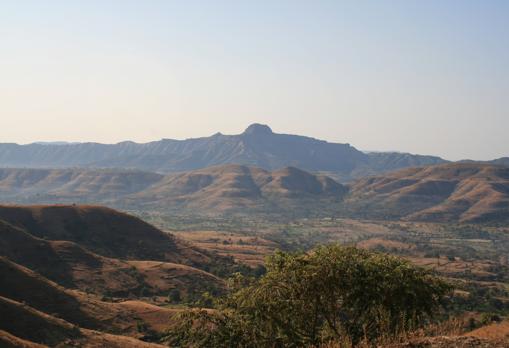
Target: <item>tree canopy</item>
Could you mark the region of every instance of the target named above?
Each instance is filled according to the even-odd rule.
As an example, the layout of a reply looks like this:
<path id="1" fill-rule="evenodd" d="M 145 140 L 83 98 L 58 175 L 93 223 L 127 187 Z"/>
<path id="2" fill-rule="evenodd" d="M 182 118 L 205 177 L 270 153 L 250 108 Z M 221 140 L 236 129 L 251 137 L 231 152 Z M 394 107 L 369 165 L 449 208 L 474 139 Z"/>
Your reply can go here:
<path id="1" fill-rule="evenodd" d="M 445 296 L 450 290 L 450 286 L 429 271 L 413 266 L 407 261 L 397 257 L 350 247 L 331 245 L 318 248 L 309 253 L 291 253 L 277 252 L 266 261 L 267 273 L 257 280 L 250 280 L 238 275 L 230 281 L 231 292 L 219 302 L 216 309 L 187 311 L 181 314 L 180 324 L 170 332 L 170 339 L 174 346 L 213 347 L 299 347 L 317 345 L 332 341 L 349 341 L 355 344 L 364 339 L 374 342 L 379 337 L 396 334 L 425 323 L 435 314 Z"/>

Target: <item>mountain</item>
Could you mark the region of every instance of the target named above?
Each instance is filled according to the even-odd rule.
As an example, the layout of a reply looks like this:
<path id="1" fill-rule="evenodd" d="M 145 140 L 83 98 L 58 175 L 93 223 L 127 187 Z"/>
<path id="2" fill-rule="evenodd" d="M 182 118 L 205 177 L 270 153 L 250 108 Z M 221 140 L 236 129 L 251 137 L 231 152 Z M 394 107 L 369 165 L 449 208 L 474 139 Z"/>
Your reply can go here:
<path id="1" fill-rule="evenodd" d="M 340 200 L 347 191 L 346 187 L 323 175 L 314 175 L 293 167 L 289 167 L 271 172 L 259 168 L 237 165 L 223 165 L 177 174 L 163 175 L 145 172 L 128 170 L 78 169 L 0 169 L 0 201 L 12 203 L 79 203 L 106 204 L 120 208 L 142 210 L 160 210 L 178 212 L 193 212 L 198 215 L 215 214 L 242 210 L 246 213 L 263 212 L 296 212 L 303 209 L 317 210 L 331 202 Z"/>
<path id="2" fill-rule="evenodd" d="M 489 163 L 497 165 L 508 166 L 509 168 L 509 157 L 503 157 L 487 162 Z"/>
<path id="3" fill-rule="evenodd" d="M 58 197 L 59 202 L 85 202 L 103 201 L 114 196 L 120 196 L 141 191 L 159 181 L 165 176 L 159 174 L 129 170 L 111 170 L 107 169 L 87 170 L 74 168 L 70 169 L 22 169 L 0 168 L 0 196 L 5 200 L 9 200 L 21 203 L 32 203 L 50 201 Z"/>
<path id="4" fill-rule="evenodd" d="M 274 213 L 279 212 L 283 213 L 296 212 L 301 209 L 316 210 L 329 203 L 339 201 L 347 191 L 346 187 L 325 176 L 314 175 L 296 168 L 290 167 L 271 172 L 259 168 L 236 165 L 223 165 L 176 175 L 169 176 L 159 183 L 139 193 L 127 196 L 126 201 L 134 202 L 139 206 L 156 208 L 163 206 L 178 211 L 194 211 L 205 215 L 209 214 L 242 212 L 246 213 L 269 212 Z"/>
<path id="5" fill-rule="evenodd" d="M 167 139 L 141 144 L 128 141 L 115 144 L 83 143 L 36 144 L 20 145 L 9 143 L 0 144 L 0 166 L 5 167 L 55 168 L 72 167 L 95 168 L 128 168 L 165 173 L 188 171 L 225 164 L 235 164 L 255 166 L 271 171 L 290 166 L 297 167 L 307 171 L 329 173 L 342 181 L 368 174 L 397 169 L 407 166 L 437 164 L 445 161 L 437 157 L 392 153 L 385 155 L 367 154 L 356 149 L 348 144 L 331 143 L 309 137 L 274 133 L 267 125 L 253 124 L 240 135 L 225 135 L 217 133 L 210 137 L 182 140 Z"/>
<path id="6" fill-rule="evenodd" d="M 475 163 L 475 162 L 487 164 L 499 165 L 509 167 L 509 157 L 503 157 L 499 158 L 487 161 L 481 161 L 463 160 L 459 162 L 466 163 Z"/>
<path id="7" fill-rule="evenodd" d="M 129 170 L 75 169 L 0 169 L 0 201 L 12 203 L 38 202 L 47 204 L 76 202 L 108 205 L 127 210 L 152 211 L 183 215 L 254 215 L 294 217 L 327 216 L 334 215 L 383 219 L 404 219 L 447 222 L 460 221 L 466 222 L 503 221 L 508 219 L 509 184 L 507 167 L 475 162 L 464 162 L 409 168 L 355 180 L 347 185 L 341 184 L 327 176 L 314 174 L 292 167 L 269 171 L 260 168 L 240 165 L 224 165 L 180 173 L 163 175 Z M 0 219 L 25 229 L 37 237 L 75 242 L 93 252 L 107 257 L 139 259 L 187 264 L 194 267 L 212 262 L 201 252 L 190 254 L 193 248 L 186 248 L 153 227 L 125 214 L 84 206 L 18 208 L 0 205 Z M 147 238 L 142 249 L 138 244 L 141 233 Z M 91 230 L 91 239 L 84 239 L 80 232 Z M 186 251 L 186 255 L 179 255 L 179 250 Z M 113 231 L 122 231 L 122 235 L 116 235 Z M 23 222 L 18 224 L 17 215 Z M 101 234 L 107 228 L 109 233 Z M 103 217 L 106 222 L 101 226 Z"/>
<path id="8" fill-rule="evenodd" d="M 436 156 L 413 155 L 415 154 L 395 152 L 369 152 L 367 154 L 369 158 L 368 164 L 365 168 L 359 167 L 358 172 L 354 172 L 354 177 L 361 177 L 370 174 L 382 173 L 410 167 L 418 167 L 438 164 L 447 162 Z"/>
<path id="9" fill-rule="evenodd" d="M 344 207 L 355 214 L 369 217 L 426 221 L 451 222 L 455 221 L 466 222 L 509 221 L 509 168 L 500 166 L 476 163 L 456 163 L 407 169 L 383 175 L 361 179 L 350 185 L 350 194 L 344 203 Z"/>

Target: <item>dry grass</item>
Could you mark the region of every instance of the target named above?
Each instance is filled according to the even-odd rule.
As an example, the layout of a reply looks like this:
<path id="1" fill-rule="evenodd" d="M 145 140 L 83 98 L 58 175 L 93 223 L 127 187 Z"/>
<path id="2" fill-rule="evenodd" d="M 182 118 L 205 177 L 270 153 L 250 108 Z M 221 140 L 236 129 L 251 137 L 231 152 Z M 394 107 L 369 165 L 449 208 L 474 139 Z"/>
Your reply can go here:
<path id="1" fill-rule="evenodd" d="M 25 340 L 15 336 L 5 331 L 1 330 L 0 331 L 0 347 L 7 348 L 43 348 L 48 346 L 44 345 L 43 345 Z"/>
<path id="2" fill-rule="evenodd" d="M 220 255 L 231 256 L 237 261 L 252 266 L 263 264 L 265 256 L 272 254 L 278 247 L 277 243 L 259 237 L 253 236 L 252 237 L 229 232 L 213 231 L 191 231 L 187 232 L 173 232 L 177 236 L 191 242 L 199 247 L 216 252 Z"/>
<path id="3" fill-rule="evenodd" d="M 415 244 L 406 243 L 398 241 L 380 238 L 371 238 L 357 243 L 357 247 L 368 249 L 375 249 L 379 247 L 383 247 L 388 250 L 407 251 L 411 251 L 416 248 Z"/>
<path id="4" fill-rule="evenodd" d="M 132 337 L 120 336 L 78 327 L 66 321 L 44 313 L 24 304 L 1 297 L 0 298 L 0 308 L 2 311 L 2 320 L 0 320 L 0 342 L 3 348 L 5 342 L 13 342 L 21 345 L 14 345 L 14 347 L 20 347 L 39 348 L 40 346 L 30 343 L 26 346 L 26 341 L 42 343 L 51 346 L 60 346 L 69 347 L 73 346 L 84 347 L 110 347 L 119 348 L 123 347 L 130 348 L 150 348 L 163 347 L 159 345 L 143 342 Z M 4 332 L 10 332 L 5 335 Z"/>
<path id="5" fill-rule="evenodd" d="M 456 258 L 453 262 L 446 257 L 441 257 L 437 258 L 415 257 L 407 257 L 413 264 L 420 266 L 433 269 L 443 274 L 450 275 L 456 275 L 468 272 L 477 277 L 482 278 L 493 276 L 496 275 L 488 270 L 497 264 L 494 262 L 487 260 L 466 261 Z"/>
<path id="6" fill-rule="evenodd" d="M 467 335 L 481 338 L 492 339 L 504 339 L 509 341 L 509 321 L 504 321 L 499 323 L 493 323 L 487 326 L 485 326 L 468 333 Z"/>

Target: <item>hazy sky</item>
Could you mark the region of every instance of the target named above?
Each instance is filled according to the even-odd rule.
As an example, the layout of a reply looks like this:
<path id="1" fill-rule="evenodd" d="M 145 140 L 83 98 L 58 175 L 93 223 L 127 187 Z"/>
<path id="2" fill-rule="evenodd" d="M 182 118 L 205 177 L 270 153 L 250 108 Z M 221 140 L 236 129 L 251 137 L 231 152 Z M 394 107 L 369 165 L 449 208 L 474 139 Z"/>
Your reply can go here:
<path id="1" fill-rule="evenodd" d="M 268 123 L 276 132 L 302 134 L 337 142 L 347 142 L 363 150 L 394 150 L 437 155 L 450 159 L 487 159 L 509 155 L 509 1 L 476 0 L 398 1 L 275 1 L 221 1 L 117 0 L 49 1 L 0 0 L 0 142 L 67 141 L 117 142 L 124 140 L 143 142 L 165 138 L 183 138 L 210 135 L 218 131 L 228 134 L 240 133 L 250 122 Z"/>

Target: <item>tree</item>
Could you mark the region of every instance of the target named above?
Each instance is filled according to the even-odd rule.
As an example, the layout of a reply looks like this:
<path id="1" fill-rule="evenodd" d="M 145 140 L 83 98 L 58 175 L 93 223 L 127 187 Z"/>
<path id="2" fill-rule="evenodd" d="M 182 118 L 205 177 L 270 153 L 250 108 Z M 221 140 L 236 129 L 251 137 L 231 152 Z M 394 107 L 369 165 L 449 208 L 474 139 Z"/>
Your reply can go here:
<path id="1" fill-rule="evenodd" d="M 178 289 L 174 288 L 169 293 L 168 297 L 168 301 L 171 303 L 180 303 L 181 299 L 180 291 Z"/>
<path id="2" fill-rule="evenodd" d="M 333 245 L 316 248 L 312 253 L 297 253 L 293 254 L 278 252 L 267 261 L 267 274 L 249 283 L 239 275 L 232 284 L 232 291 L 219 305 L 217 311 L 185 312 L 179 325 L 169 336 L 174 345 L 230 347 L 297 347 L 315 345 L 330 341 L 342 341 L 349 340 L 355 343 L 363 339 L 374 341 L 381 336 L 393 335 L 418 325 L 431 318 L 440 305 L 442 299 L 450 290 L 450 286 L 427 271 L 413 266 L 407 261 L 393 256 L 354 248 Z"/>

